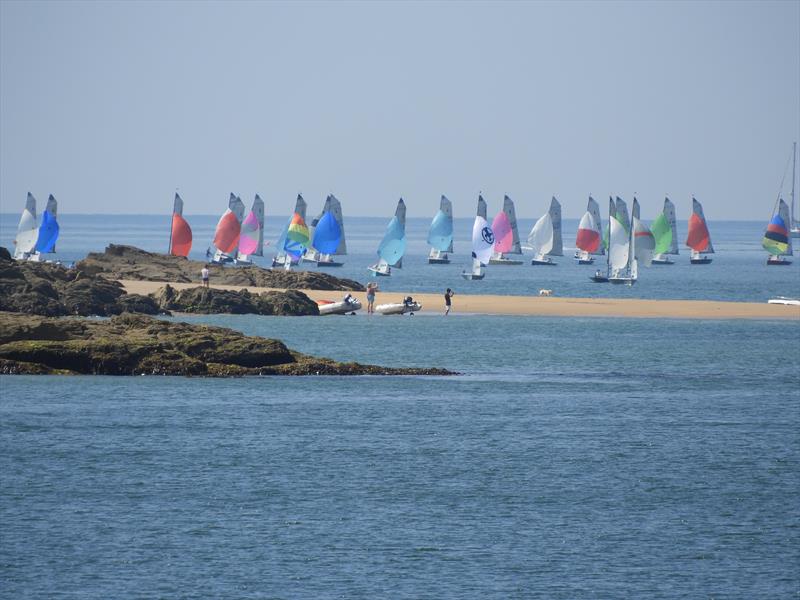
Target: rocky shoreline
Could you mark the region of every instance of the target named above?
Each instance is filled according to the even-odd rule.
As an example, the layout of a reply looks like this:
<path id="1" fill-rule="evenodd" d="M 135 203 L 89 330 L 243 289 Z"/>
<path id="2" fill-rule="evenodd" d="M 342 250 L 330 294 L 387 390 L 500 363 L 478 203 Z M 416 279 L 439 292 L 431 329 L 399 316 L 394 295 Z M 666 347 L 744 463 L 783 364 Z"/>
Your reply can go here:
<path id="1" fill-rule="evenodd" d="M 248 336 L 232 329 L 161 320 L 151 317 L 126 313 L 107 320 L 98 321 L 76 318 L 55 318 L 4 312 L 0 312 L 0 374 L 123 375 L 159 375 L 225 377 L 261 375 L 453 375 L 449 370 L 431 368 L 392 368 L 354 363 L 343 363 L 324 358 L 317 358 L 293 351 L 277 340 Z"/>
<path id="2" fill-rule="evenodd" d="M 208 265 L 203 262 L 170 255 L 152 253 L 130 246 L 110 244 L 103 253 L 91 253 L 84 259 L 76 263 L 76 269 L 88 275 L 102 275 L 110 279 L 159 281 L 177 283 L 199 282 L 201 268 L 205 266 L 209 269 L 211 282 L 216 285 L 242 286 L 287 289 L 309 289 L 339 291 L 364 291 L 365 287 L 356 281 L 313 271 L 287 271 L 280 269 L 265 269 L 255 265 L 236 266 Z"/>

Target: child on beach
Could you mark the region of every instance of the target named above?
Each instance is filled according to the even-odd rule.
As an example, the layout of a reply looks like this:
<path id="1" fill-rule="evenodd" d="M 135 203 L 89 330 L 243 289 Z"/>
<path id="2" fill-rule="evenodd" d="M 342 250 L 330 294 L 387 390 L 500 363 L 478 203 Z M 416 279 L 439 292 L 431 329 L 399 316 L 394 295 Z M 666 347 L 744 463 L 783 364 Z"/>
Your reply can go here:
<path id="1" fill-rule="evenodd" d="M 374 309 L 375 293 L 379 290 L 377 283 L 373 282 L 367 283 L 367 292 L 368 314 L 374 313 Z"/>
<path id="2" fill-rule="evenodd" d="M 446 307 L 444 315 L 447 316 L 451 309 L 451 299 L 454 293 L 451 288 L 447 288 L 444 295 L 445 303 L 445 307 Z"/>

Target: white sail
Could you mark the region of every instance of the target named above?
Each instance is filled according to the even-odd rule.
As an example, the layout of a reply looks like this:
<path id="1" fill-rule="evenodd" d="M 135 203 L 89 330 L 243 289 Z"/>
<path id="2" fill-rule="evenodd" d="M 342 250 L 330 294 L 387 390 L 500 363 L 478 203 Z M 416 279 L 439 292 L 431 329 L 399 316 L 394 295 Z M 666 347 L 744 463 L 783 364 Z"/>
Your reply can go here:
<path id="1" fill-rule="evenodd" d="M 546 255 L 550 253 L 553 247 L 553 226 L 550 211 L 538 219 L 528 236 L 528 244 L 532 249 L 536 258 L 541 259 Z"/>
<path id="2" fill-rule="evenodd" d="M 629 234 L 624 227 L 616 217 L 612 217 L 610 221 L 609 260 L 609 265 L 612 274 L 618 274 L 623 270 L 627 269 L 629 260 Z"/>
<path id="3" fill-rule="evenodd" d="M 21 258 L 29 254 L 34 250 L 38 236 L 38 227 L 36 213 L 36 200 L 32 194 L 28 193 L 25 207 L 22 213 L 18 226 L 15 242 L 16 246 L 14 256 L 14 258 Z"/>
<path id="4" fill-rule="evenodd" d="M 552 225 L 553 237 L 552 248 L 546 253 L 551 256 L 563 256 L 563 250 L 561 206 L 555 197 L 552 197 L 549 212 Z"/>
<path id="5" fill-rule="evenodd" d="M 492 255 L 494 242 L 494 235 L 488 223 L 484 217 L 480 215 L 476 215 L 473 227 L 472 240 L 473 258 L 478 260 L 480 264 L 487 265 Z"/>

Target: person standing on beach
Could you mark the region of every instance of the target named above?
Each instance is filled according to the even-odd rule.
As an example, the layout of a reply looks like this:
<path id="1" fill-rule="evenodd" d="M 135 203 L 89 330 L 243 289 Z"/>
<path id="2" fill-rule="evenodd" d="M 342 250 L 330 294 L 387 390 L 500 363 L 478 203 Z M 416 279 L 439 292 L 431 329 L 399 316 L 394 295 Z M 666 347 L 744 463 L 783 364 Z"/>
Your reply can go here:
<path id="1" fill-rule="evenodd" d="M 368 314 L 374 314 L 374 310 L 375 292 L 379 290 L 377 283 L 373 282 L 367 283 L 366 293 L 367 291 Z"/>
<path id="2" fill-rule="evenodd" d="M 445 305 L 446 309 L 444 315 L 447 316 L 451 309 L 451 299 L 454 293 L 450 288 L 447 288 L 445 294 L 444 293 Z"/>
<path id="3" fill-rule="evenodd" d="M 208 288 L 209 286 L 209 271 L 207 267 L 208 266 L 204 266 L 201 271 L 201 272 L 202 287 Z"/>

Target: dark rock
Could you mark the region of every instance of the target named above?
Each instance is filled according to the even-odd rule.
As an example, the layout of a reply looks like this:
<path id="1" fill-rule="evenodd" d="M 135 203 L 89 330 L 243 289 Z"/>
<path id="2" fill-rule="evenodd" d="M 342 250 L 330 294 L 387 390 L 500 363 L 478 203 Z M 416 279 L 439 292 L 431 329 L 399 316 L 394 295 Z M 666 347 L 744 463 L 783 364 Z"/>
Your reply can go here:
<path id="1" fill-rule="evenodd" d="M 9 251 L 9 250 L 4 247 L 0 247 L 0 260 L 12 260 L 12 257 Z"/>
<path id="2" fill-rule="evenodd" d="M 103 274 L 112 279 L 160 281 L 176 283 L 199 282 L 201 268 L 208 266 L 212 285 L 223 285 L 288 289 L 310 289 L 340 291 L 364 291 L 364 287 L 356 281 L 338 278 L 325 273 L 310 271 L 286 271 L 282 269 L 265 269 L 255 265 L 237 266 L 207 265 L 203 262 L 169 255 L 152 253 L 130 246 L 112 244 L 102 253 L 91 253 L 75 267 L 91 275 Z"/>
<path id="3" fill-rule="evenodd" d="M 108 320 L 96 321 L 72 318 L 58 319 L 13 313 L 0 312 L 0 373 L 9 374 L 198 375 L 202 376 L 285 375 L 447 375 L 452 373 L 439 369 L 397 369 L 353 363 L 339 363 L 328 359 L 312 357 L 291 351 L 281 341 L 249 336 L 229 329 L 162 320 L 126 313 Z"/>
<path id="4" fill-rule="evenodd" d="M 170 314 L 169 311 L 160 308 L 154 297 L 137 294 L 125 294 L 118 299 L 117 304 L 121 308 L 121 312 L 126 312 L 151 315 L 166 314 Z"/>
<path id="5" fill-rule="evenodd" d="M 158 307 L 163 310 L 203 314 L 249 314 L 291 316 L 319 315 L 318 305 L 303 293 L 295 290 L 264 292 L 260 294 L 252 294 L 246 290 L 234 291 L 222 289 L 198 287 L 178 290 L 168 285 L 156 291 L 153 295 Z"/>

